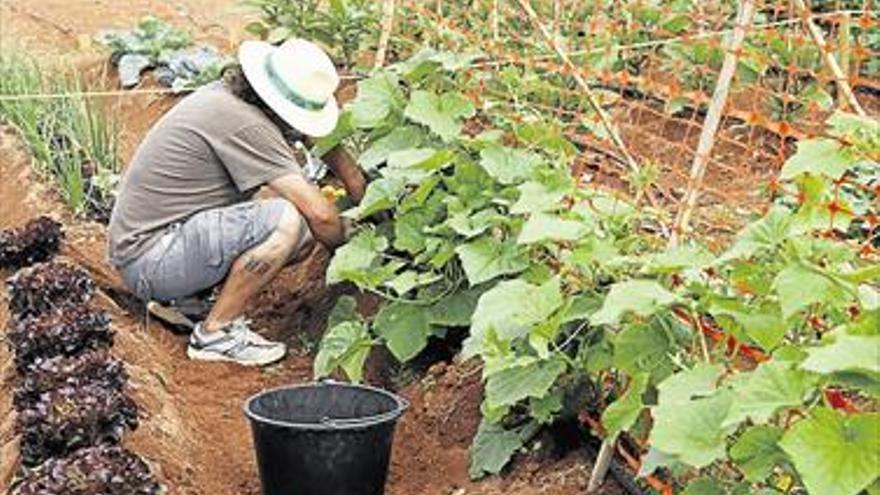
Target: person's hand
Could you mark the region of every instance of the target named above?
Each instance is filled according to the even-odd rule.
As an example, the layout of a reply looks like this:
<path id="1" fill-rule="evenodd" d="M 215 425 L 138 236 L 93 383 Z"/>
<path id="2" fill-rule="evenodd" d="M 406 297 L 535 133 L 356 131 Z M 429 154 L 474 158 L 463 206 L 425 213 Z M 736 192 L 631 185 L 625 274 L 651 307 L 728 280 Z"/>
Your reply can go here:
<path id="1" fill-rule="evenodd" d="M 346 185 L 346 189 L 352 197 L 355 203 L 359 204 L 363 197 L 367 186 L 366 179 L 364 175 L 360 173 L 353 173 Z"/>

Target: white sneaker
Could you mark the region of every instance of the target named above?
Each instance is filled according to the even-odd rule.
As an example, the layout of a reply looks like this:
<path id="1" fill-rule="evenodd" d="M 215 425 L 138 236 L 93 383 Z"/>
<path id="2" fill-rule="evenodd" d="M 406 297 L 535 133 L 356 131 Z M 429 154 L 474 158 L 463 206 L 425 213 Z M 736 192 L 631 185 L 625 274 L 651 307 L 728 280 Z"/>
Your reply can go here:
<path id="1" fill-rule="evenodd" d="M 271 341 L 250 330 L 248 320 L 239 318 L 215 332 L 204 333 L 202 322 L 196 325 L 190 337 L 187 355 L 194 360 L 234 362 L 246 366 L 261 366 L 273 363 L 283 358 L 286 353 L 286 347 L 283 343 Z"/>

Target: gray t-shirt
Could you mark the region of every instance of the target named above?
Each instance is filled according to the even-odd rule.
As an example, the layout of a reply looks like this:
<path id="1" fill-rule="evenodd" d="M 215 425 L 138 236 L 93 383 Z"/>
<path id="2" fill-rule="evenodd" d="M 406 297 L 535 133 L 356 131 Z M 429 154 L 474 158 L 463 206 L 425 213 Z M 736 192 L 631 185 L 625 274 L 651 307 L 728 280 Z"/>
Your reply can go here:
<path id="1" fill-rule="evenodd" d="M 145 252 L 169 224 L 181 221 L 202 210 L 226 206 L 246 200 L 258 186 L 289 173 L 301 173 L 293 154 L 276 125 L 258 108 L 236 97 L 219 82 L 205 87 L 186 97 L 156 123 L 140 145 L 124 175 L 110 221 L 108 256 L 114 265 L 123 266 Z"/>

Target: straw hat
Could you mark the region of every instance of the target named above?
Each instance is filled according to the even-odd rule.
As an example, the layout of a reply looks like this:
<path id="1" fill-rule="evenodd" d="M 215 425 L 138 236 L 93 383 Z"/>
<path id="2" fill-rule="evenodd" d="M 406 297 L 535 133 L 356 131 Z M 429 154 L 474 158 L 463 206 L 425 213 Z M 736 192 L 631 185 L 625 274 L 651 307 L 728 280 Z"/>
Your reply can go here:
<path id="1" fill-rule="evenodd" d="M 301 39 L 290 39 L 278 47 L 261 41 L 246 41 L 239 47 L 238 58 L 245 76 L 258 95 L 272 110 L 293 127 L 309 136 L 320 137 L 332 132 L 338 120 L 339 108 L 333 95 L 339 83 L 339 78 L 334 65 L 326 53 L 314 43 Z"/>

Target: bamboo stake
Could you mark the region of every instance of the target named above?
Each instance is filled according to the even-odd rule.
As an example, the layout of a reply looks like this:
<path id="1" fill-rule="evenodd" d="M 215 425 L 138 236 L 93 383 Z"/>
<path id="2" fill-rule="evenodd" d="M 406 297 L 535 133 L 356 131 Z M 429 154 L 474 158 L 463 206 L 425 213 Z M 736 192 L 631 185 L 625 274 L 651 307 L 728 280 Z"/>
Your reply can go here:
<path id="1" fill-rule="evenodd" d="M 499 17 L 499 0 L 492 0 L 492 9 L 490 19 L 493 39 L 496 43 L 500 40 Z"/>
<path id="2" fill-rule="evenodd" d="M 374 70 L 378 70 L 384 65 L 385 59 L 393 28 L 393 23 L 395 12 L 395 0 L 384 0 L 383 5 L 383 13 L 380 37 L 375 59 Z"/>
<path id="3" fill-rule="evenodd" d="M 517 0 L 521 7 L 525 10 L 531 21 L 539 30 L 543 36 L 556 52 L 566 67 L 570 69 L 577 84 L 585 94 L 591 107 L 598 115 L 605 129 L 611 137 L 614 144 L 624 156 L 632 173 L 639 173 L 641 168 L 627 149 L 622 139 L 605 111 L 598 102 L 592 90 L 562 46 L 559 45 L 558 41 L 541 22 L 528 0 Z"/>
<path id="4" fill-rule="evenodd" d="M 587 488 L 587 495 L 595 493 L 603 484 L 613 458 L 615 443 L 606 439 L 602 444 L 598 455 L 595 462 Z"/>
<path id="5" fill-rule="evenodd" d="M 851 64 L 850 59 L 850 46 L 851 24 L 851 14 L 847 12 L 843 14 L 843 17 L 839 25 L 839 30 L 838 34 L 839 40 L 840 64 L 844 73 L 845 78 L 848 80 L 850 73 L 850 68 Z M 843 99 L 838 99 L 838 105 L 840 108 L 844 108 L 845 103 Z"/>
<path id="6" fill-rule="evenodd" d="M 794 4 L 799 11 L 800 16 L 803 23 L 807 29 L 813 41 L 823 55 L 823 59 L 834 77 L 839 90 L 846 99 L 852 109 L 860 116 L 866 116 L 866 113 L 857 100 L 847 79 L 836 59 L 832 51 L 829 50 L 823 34 L 819 28 L 812 20 L 812 13 L 803 0 L 794 0 Z"/>
<path id="7" fill-rule="evenodd" d="M 734 32 L 727 45 L 725 57 L 701 133 L 696 152 L 692 164 L 687 190 L 670 236 L 669 246 L 676 246 L 681 236 L 685 234 L 698 198 L 718 129 L 726 102 L 731 82 L 734 76 L 739 55 L 746 35 L 746 31 L 751 25 L 754 13 L 754 0 L 742 0 L 740 4 Z"/>

